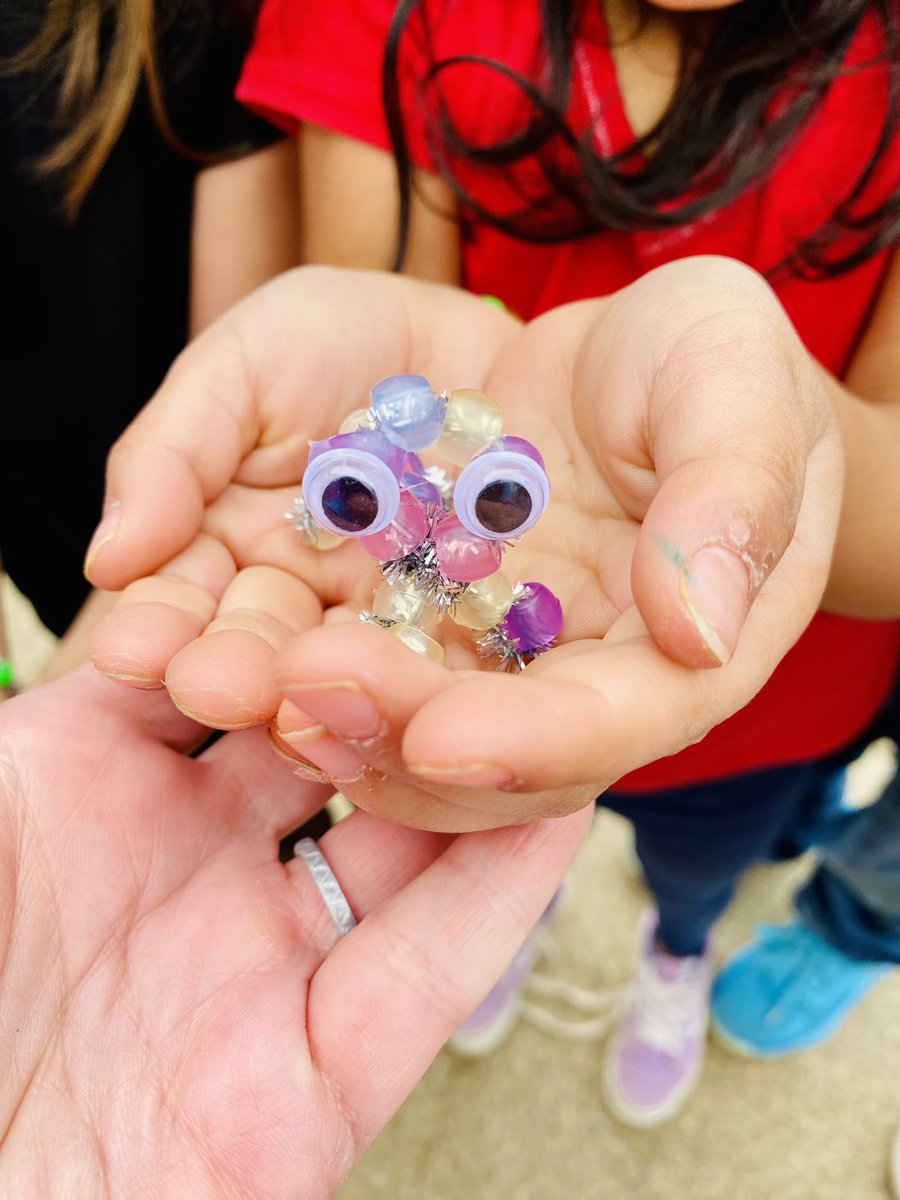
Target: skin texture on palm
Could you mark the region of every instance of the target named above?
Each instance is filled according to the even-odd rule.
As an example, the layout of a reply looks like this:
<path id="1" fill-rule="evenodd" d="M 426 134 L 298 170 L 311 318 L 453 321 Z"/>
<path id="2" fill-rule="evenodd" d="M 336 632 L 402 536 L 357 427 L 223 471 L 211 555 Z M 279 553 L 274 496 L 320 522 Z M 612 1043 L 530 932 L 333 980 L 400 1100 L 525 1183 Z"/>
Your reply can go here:
<path id="1" fill-rule="evenodd" d="M 181 706 L 213 725 L 271 720 L 283 696 L 293 703 L 274 723 L 278 747 L 323 770 L 361 808 L 439 831 L 479 828 L 574 810 L 627 771 L 695 741 L 751 698 L 806 626 L 825 586 L 841 500 L 841 449 L 822 381 L 767 286 L 749 269 L 723 259 L 692 259 L 657 270 L 614 297 L 568 306 L 519 328 L 471 297 L 405 279 L 337 272 L 291 275 L 234 311 L 227 326 L 209 331 L 209 347 L 238 342 L 238 358 L 224 375 L 191 350 L 111 462 L 112 492 L 131 491 L 121 510 L 133 523 L 93 556 L 92 577 L 114 587 L 176 546 L 171 525 L 139 489 L 135 456 L 152 465 L 162 443 L 178 451 L 178 475 L 163 490 L 192 498 L 178 540 L 205 530 L 167 570 L 192 579 L 227 545 L 233 575 L 207 633 L 171 658 L 158 652 L 156 668 Z M 330 433 L 384 373 L 394 330 L 392 373 L 416 370 L 437 385 L 481 387 L 503 407 L 507 425 L 541 448 L 553 489 L 548 511 L 504 562 L 509 575 L 546 581 L 564 602 L 563 642 L 514 679 L 479 670 L 466 643 L 453 639 L 444 668 L 420 659 L 379 630 L 357 628 L 346 619 L 349 598 L 364 602 L 371 565 L 356 546 L 321 555 L 291 542 L 289 529 L 269 532 L 294 488 L 275 488 L 300 474 L 307 438 L 321 435 L 322 421 L 310 429 L 294 401 L 310 350 L 298 333 L 258 319 L 267 308 L 296 318 L 314 294 L 322 334 L 313 350 L 330 363 Z M 166 625 L 158 611 L 124 606 L 97 633 L 94 661 L 109 672 L 138 657 Z M 211 618 L 215 589 L 168 576 L 132 584 L 124 601 L 163 589 L 185 608 L 177 589 L 193 588 L 207 608 L 192 616 L 191 637 Z M 224 436 L 213 433 L 208 402 L 222 386 L 234 414 Z M 346 332 L 382 292 L 377 338 Z M 347 709 L 349 695 L 370 706 L 362 726 Z M 203 440 L 190 434 L 191 418 L 208 431 Z M 187 414 L 187 435 L 171 414 Z"/>
<path id="2" fill-rule="evenodd" d="M 329 831 L 321 843 L 361 924 L 340 942 L 304 865 L 278 862 L 278 837 L 317 810 L 324 790 L 300 780 L 269 750 L 262 730 L 229 735 L 196 758 L 186 756 L 208 733 L 178 712 L 165 695 L 125 691 L 86 668 L 6 704 L 0 709 L 0 977 L 5 1001 L 0 1009 L 0 1192 L 7 1196 L 252 1197 L 257 1200 L 329 1197 L 420 1077 L 446 1038 L 490 988 L 548 902 L 587 828 L 587 816 L 456 838 L 403 829 L 358 812 Z"/>

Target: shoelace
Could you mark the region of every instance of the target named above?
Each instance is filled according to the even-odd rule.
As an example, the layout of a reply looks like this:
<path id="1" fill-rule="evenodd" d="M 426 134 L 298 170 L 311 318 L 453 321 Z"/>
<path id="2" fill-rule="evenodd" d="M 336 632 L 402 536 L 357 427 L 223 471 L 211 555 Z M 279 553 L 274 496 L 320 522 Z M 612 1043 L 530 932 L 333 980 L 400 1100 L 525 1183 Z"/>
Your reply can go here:
<path id="1" fill-rule="evenodd" d="M 524 990 L 528 994 L 565 1005 L 579 1014 L 587 1014 L 579 1017 L 561 1017 L 542 1004 L 526 999 L 521 1010 L 521 1018 L 544 1032 L 565 1040 L 574 1041 L 598 1040 L 608 1032 L 620 1011 L 622 987 L 599 990 L 590 990 L 560 979 L 540 973 L 533 973 L 525 983 Z M 558 944 L 548 930 L 542 929 L 533 934 L 536 957 L 556 962 L 561 958 Z"/>
<path id="2" fill-rule="evenodd" d="M 629 996 L 634 1002 L 638 1033 L 641 1040 L 665 1052 L 678 1054 L 686 1037 L 701 1036 L 703 1031 L 700 1015 L 705 1012 L 705 995 L 708 989 L 708 982 L 703 974 L 698 973 L 683 979 L 668 981 L 657 978 L 648 971 L 644 971 L 637 982 L 629 987 Z"/>

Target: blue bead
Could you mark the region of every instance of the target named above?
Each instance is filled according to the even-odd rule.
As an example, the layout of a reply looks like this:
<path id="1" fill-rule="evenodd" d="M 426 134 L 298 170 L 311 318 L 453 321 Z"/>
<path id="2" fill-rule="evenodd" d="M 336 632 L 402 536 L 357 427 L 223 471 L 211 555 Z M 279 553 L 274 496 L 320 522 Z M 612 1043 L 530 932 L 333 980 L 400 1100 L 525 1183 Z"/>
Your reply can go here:
<path id="1" fill-rule="evenodd" d="M 417 451 L 433 445 L 439 439 L 444 413 L 444 403 L 424 377 L 416 375 L 399 375 L 385 379 L 373 387 L 371 393 L 371 405 L 380 429 L 390 437 L 405 446 L 408 450 Z"/>

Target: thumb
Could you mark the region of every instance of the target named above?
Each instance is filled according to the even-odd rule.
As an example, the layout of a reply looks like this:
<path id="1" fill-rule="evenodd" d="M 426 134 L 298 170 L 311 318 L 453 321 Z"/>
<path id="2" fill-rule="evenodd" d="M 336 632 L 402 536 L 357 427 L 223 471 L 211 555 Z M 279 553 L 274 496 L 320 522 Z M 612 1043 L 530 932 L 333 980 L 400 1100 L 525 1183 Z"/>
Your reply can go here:
<path id="1" fill-rule="evenodd" d="M 814 613 L 825 585 L 836 529 L 841 490 L 840 450 L 829 402 L 819 374 L 774 296 L 757 280 L 735 275 L 729 266 L 724 281 L 733 291 L 729 305 L 694 298 L 679 312 L 648 382 L 644 443 L 655 477 L 634 550 L 631 580 L 634 599 L 655 641 L 673 660 L 690 667 L 719 667 L 731 661 L 751 606 L 792 543 L 798 541 L 803 566 L 791 571 L 791 630 L 800 619 L 796 637 Z"/>
<path id="2" fill-rule="evenodd" d="M 798 508 L 794 495 L 803 477 L 802 462 L 795 471 L 799 479 L 787 479 L 779 486 L 763 465 L 721 454 L 709 459 L 693 459 L 679 465 L 663 482 L 645 516 L 635 545 L 631 577 L 634 599 L 654 640 L 672 660 L 690 667 L 718 667 L 730 662 L 751 605 L 774 566 L 781 558 L 795 531 Z"/>

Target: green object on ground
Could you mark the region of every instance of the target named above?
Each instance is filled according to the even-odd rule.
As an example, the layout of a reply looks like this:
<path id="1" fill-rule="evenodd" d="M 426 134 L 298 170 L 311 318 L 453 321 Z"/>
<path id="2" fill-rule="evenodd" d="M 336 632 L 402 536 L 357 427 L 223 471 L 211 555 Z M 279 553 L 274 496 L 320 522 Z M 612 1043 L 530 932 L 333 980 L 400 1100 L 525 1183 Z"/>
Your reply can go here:
<path id="1" fill-rule="evenodd" d="M 14 681 L 14 675 L 12 665 L 10 661 L 4 658 L 0 658 L 0 689 L 7 689 L 12 688 Z"/>

